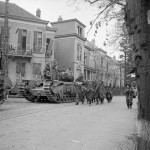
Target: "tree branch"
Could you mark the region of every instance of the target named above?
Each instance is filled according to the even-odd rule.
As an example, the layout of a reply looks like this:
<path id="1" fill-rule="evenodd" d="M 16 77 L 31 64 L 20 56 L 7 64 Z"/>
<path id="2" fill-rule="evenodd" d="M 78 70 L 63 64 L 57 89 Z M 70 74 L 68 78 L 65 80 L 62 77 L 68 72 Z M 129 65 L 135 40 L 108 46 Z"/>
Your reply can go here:
<path id="1" fill-rule="evenodd" d="M 112 4 L 114 4 L 117 0 L 115 0 L 112 2 L 109 3 L 97 16 L 94 20 L 93 24 L 91 25 L 90 29 L 88 30 L 87 35 L 88 36 L 88 34 L 92 28 L 95 22 L 98 18 L 107 8 L 110 7 Z M 96 0 L 95 0 L 96 1 Z M 98 0 L 97 1 L 98 1 Z"/>
<path id="2" fill-rule="evenodd" d="M 117 4 L 123 6 L 124 6 L 126 5 L 119 2 L 114 2 Z"/>
<path id="3" fill-rule="evenodd" d="M 84 0 L 90 3 L 91 4 L 93 4 L 101 0 L 93 0 L 95 1 L 88 0 Z M 126 6 L 120 2 L 114 2 L 117 4 L 122 6 Z M 111 2 L 112 2 L 112 1 L 111 0 Z"/>

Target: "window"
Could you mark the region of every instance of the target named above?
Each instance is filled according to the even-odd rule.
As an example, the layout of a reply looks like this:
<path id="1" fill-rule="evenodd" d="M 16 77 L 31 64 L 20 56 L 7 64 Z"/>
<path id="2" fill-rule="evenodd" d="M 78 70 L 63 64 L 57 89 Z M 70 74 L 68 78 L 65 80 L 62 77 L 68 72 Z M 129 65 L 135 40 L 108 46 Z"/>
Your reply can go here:
<path id="1" fill-rule="evenodd" d="M 41 77 L 41 63 L 33 63 L 33 78 L 40 79 Z"/>
<path id="2" fill-rule="evenodd" d="M 47 38 L 46 43 L 46 56 L 50 56 L 49 57 L 51 56 L 53 52 L 53 48 L 54 40 L 49 38 Z"/>
<path id="3" fill-rule="evenodd" d="M 21 74 L 22 77 L 25 77 L 25 63 L 19 62 L 17 62 L 16 71 L 17 74 Z"/>
<path id="4" fill-rule="evenodd" d="M 88 65 L 89 59 L 88 53 L 85 52 L 84 55 L 84 65 Z"/>
<path id="5" fill-rule="evenodd" d="M 25 52 L 26 50 L 27 34 L 27 30 L 25 30 L 19 29 L 18 32 L 18 45 L 17 49 L 20 51 Z"/>
<path id="6" fill-rule="evenodd" d="M 103 66 L 104 60 L 103 56 L 102 58 L 101 56 L 101 66 Z"/>
<path id="7" fill-rule="evenodd" d="M 82 61 L 82 46 L 83 45 L 79 44 L 77 46 L 77 60 Z"/>
<path id="8" fill-rule="evenodd" d="M 34 31 L 34 38 L 33 47 L 33 51 L 38 53 L 41 52 L 42 46 L 42 32 L 40 32 Z"/>
<path id="9" fill-rule="evenodd" d="M 47 54 L 50 44 L 50 38 L 47 38 L 46 43 L 46 52 Z"/>
<path id="10" fill-rule="evenodd" d="M 82 36 L 82 28 L 79 26 L 77 26 L 77 34 L 81 36 Z"/>

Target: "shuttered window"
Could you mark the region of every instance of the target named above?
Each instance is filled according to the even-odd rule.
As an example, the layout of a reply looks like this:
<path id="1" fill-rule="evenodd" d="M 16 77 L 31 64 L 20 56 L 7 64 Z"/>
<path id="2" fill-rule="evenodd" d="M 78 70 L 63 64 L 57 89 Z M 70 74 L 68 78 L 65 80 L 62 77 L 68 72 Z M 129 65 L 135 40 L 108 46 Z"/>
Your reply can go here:
<path id="1" fill-rule="evenodd" d="M 25 54 L 27 45 L 27 30 L 21 29 L 19 29 L 18 32 L 18 38 L 17 49 L 20 54 Z M 30 40 L 30 39 L 29 38 L 29 40 Z"/>
<path id="2" fill-rule="evenodd" d="M 42 32 L 40 32 L 34 31 L 34 38 L 33 47 L 33 51 L 37 53 L 41 53 L 43 49 L 42 46 Z"/>
<path id="3" fill-rule="evenodd" d="M 38 32 L 34 31 L 34 36 L 33 49 L 34 52 L 37 52 L 37 33 Z"/>
<path id="4" fill-rule="evenodd" d="M 53 52 L 53 48 L 54 40 L 49 38 L 47 38 L 46 52 L 47 54 L 48 52 L 49 56 L 51 56 Z"/>
<path id="5" fill-rule="evenodd" d="M 27 50 L 31 50 L 31 31 L 27 31 L 27 37 L 26 46 L 27 44 L 26 48 Z"/>

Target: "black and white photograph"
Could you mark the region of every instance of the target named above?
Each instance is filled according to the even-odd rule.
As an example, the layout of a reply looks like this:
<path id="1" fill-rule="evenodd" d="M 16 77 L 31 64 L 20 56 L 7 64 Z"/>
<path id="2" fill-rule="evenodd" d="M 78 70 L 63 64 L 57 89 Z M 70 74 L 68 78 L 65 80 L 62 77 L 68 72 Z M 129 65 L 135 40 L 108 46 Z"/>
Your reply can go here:
<path id="1" fill-rule="evenodd" d="M 0 0 L 0 150 L 150 150 L 150 0 Z"/>

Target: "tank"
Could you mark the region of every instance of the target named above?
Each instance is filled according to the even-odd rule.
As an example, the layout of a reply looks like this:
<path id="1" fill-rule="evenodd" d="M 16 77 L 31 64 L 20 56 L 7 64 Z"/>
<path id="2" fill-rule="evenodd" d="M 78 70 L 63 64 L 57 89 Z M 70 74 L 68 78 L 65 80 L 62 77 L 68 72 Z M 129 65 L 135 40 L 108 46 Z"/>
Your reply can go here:
<path id="1" fill-rule="evenodd" d="M 39 81 L 34 84 L 30 82 L 25 81 L 20 83 L 19 87 L 21 95 L 24 97 L 29 101 L 34 102 L 53 102 L 60 103 L 67 102 L 71 102 L 75 100 L 75 85 L 73 81 L 74 80 L 73 75 L 70 69 L 68 69 L 65 71 L 61 72 L 58 68 L 57 64 L 54 60 L 54 64 L 52 65 L 47 64 L 43 72 L 43 77 L 44 77 L 43 81 Z"/>
<path id="2" fill-rule="evenodd" d="M 53 102 L 58 103 L 71 102 L 75 101 L 75 87 L 73 82 L 66 82 L 55 80 L 51 81 L 49 81 L 37 83 L 37 85 L 36 86 L 32 88 L 25 82 L 20 83 L 19 87 L 20 91 L 20 92 L 25 99 L 31 102 Z"/>

